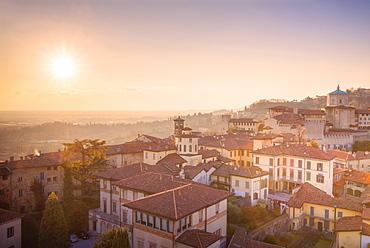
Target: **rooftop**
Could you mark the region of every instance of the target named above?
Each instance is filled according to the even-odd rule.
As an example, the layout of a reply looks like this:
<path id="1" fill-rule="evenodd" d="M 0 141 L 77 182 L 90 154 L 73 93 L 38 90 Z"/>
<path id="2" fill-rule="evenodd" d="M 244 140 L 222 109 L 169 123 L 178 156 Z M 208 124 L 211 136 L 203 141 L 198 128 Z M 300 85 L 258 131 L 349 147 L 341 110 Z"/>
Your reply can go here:
<path id="1" fill-rule="evenodd" d="M 214 243 L 222 238 L 222 236 L 215 234 L 196 229 L 191 229 L 193 230 L 187 230 L 176 239 L 176 242 L 180 243 L 196 248 L 204 248 L 208 247 Z"/>

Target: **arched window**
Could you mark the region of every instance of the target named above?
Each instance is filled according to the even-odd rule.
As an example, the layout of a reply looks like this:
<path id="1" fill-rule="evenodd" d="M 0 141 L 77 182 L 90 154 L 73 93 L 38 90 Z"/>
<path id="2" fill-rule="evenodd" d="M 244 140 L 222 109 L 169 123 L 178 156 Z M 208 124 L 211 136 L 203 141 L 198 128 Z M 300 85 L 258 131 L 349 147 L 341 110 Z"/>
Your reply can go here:
<path id="1" fill-rule="evenodd" d="M 361 197 L 362 193 L 362 192 L 358 190 L 354 190 L 356 191 L 354 192 L 356 197 Z"/>
<path id="2" fill-rule="evenodd" d="M 189 145 L 189 152 L 192 152 L 192 145 Z"/>
<path id="3" fill-rule="evenodd" d="M 353 190 L 351 188 L 347 188 L 347 195 L 353 195 Z"/>

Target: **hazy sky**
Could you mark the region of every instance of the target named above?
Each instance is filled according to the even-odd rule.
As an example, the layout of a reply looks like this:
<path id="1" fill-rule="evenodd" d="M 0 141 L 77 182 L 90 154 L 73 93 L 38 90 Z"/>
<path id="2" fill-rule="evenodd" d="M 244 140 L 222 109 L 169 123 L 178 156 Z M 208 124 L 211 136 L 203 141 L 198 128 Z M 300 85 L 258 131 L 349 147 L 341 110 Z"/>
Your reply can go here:
<path id="1" fill-rule="evenodd" d="M 263 98 L 301 99 L 307 96 L 323 95 L 335 90 L 338 80 L 342 89 L 353 87 L 370 87 L 370 1 L 337 0 L 323 1 L 256 1 L 212 1 L 179 0 L 155 1 L 59 0 L 37 1 L 0 0 L 0 110 L 164 110 L 238 108 Z M 63 56 L 68 58 L 76 64 L 75 74 L 67 79 L 58 78 L 51 68 L 55 60 Z"/>

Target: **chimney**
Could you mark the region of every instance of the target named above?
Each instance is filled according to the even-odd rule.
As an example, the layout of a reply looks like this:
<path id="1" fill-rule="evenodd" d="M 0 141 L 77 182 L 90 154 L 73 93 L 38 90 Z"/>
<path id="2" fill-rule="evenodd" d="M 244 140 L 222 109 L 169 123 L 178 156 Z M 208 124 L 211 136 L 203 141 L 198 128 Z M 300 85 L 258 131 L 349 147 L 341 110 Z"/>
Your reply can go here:
<path id="1" fill-rule="evenodd" d="M 23 161 L 23 156 L 20 156 L 20 160 Z"/>
<path id="2" fill-rule="evenodd" d="M 14 156 L 10 156 L 10 162 L 14 162 Z"/>

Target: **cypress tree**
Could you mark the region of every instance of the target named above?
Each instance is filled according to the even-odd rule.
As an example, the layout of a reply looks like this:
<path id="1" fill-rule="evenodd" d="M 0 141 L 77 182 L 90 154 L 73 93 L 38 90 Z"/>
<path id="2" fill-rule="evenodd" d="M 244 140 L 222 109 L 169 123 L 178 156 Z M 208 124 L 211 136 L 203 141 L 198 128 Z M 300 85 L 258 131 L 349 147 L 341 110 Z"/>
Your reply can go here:
<path id="1" fill-rule="evenodd" d="M 72 175 L 71 168 L 68 166 L 63 166 L 64 171 L 63 186 L 63 190 L 62 205 L 66 221 L 67 221 L 68 228 L 69 232 L 73 232 L 72 229 L 73 223 L 72 208 L 74 204 L 73 185 Z"/>
<path id="2" fill-rule="evenodd" d="M 128 234 L 126 229 L 118 228 L 116 228 L 104 233 L 103 233 L 102 237 L 98 240 L 98 242 L 94 244 L 93 248 L 108 248 L 106 247 L 113 248 L 130 248 L 130 244 Z"/>
<path id="3" fill-rule="evenodd" d="M 51 247 L 56 248 L 65 248 L 69 246 L 69 239 L 68 232 L 67 223 L 65 219 L 62 207 L 55 193 L 53 191 L 49 196 L 46 202 L 45 208 L 41 222 L 39 233 L 39 237 L 38 248 L 47 248 Z"/>

